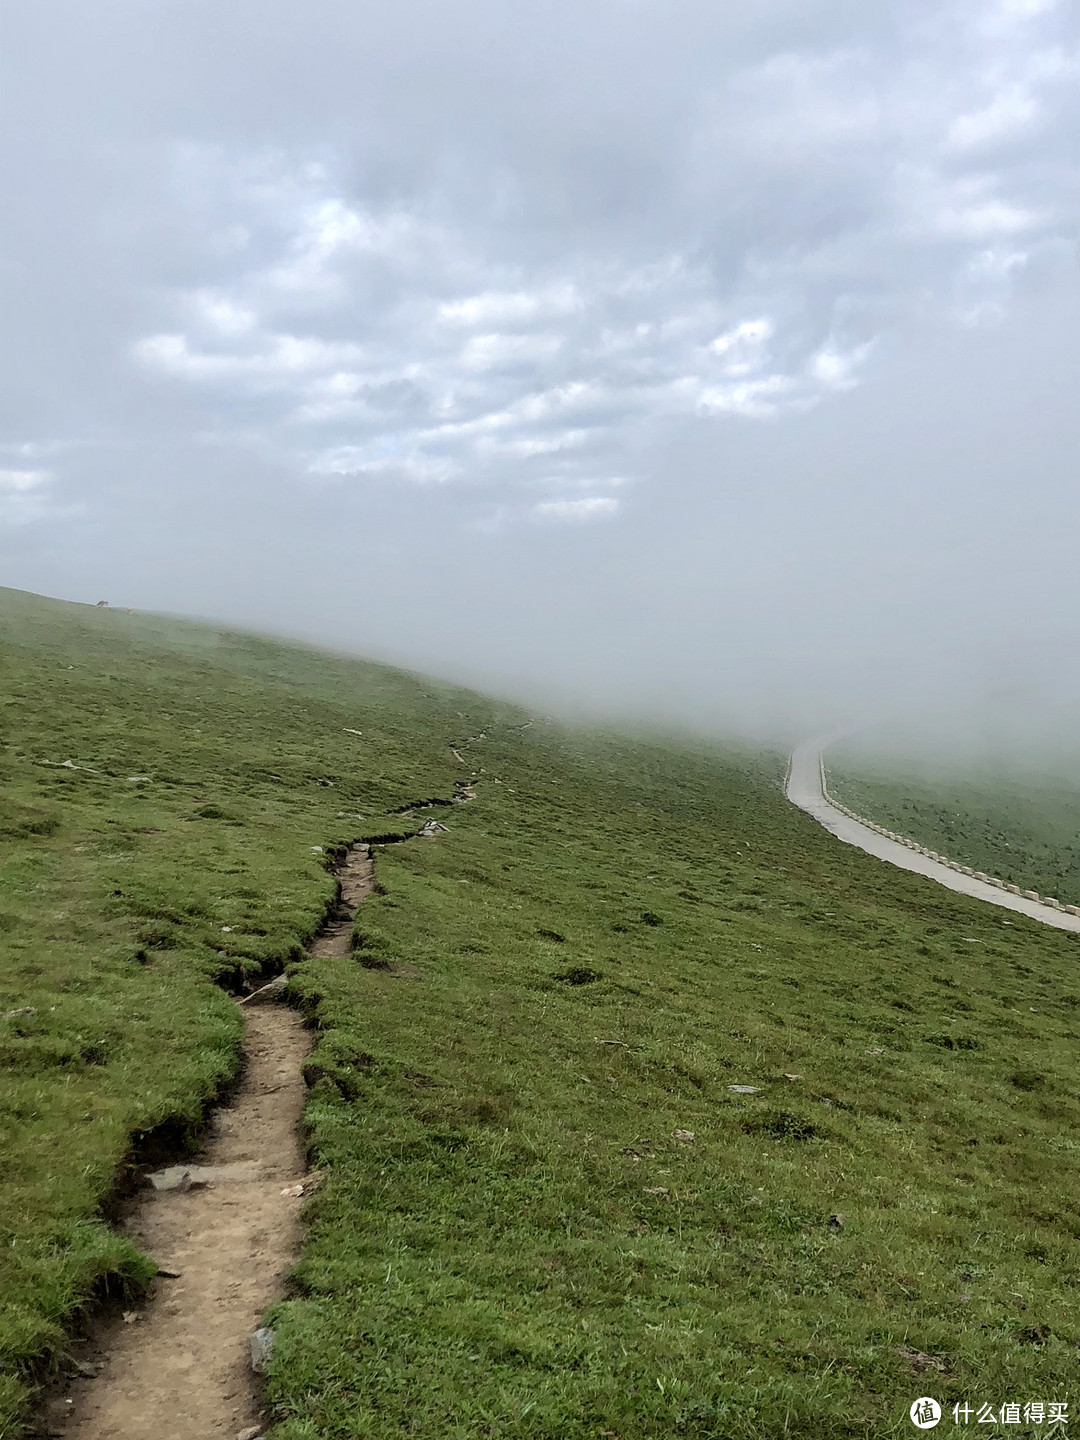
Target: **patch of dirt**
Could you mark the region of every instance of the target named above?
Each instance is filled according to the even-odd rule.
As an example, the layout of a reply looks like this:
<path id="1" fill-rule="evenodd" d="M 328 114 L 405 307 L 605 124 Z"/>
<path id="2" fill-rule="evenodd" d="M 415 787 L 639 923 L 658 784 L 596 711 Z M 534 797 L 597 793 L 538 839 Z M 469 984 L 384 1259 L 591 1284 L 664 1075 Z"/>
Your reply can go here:
<path id="1" fill-rule="evenodd" d="M 232 1174 L 184 1189 L 148 1192 L 122 1227 L 172 1278 L 159 1277 L 147 1303 L 108 1323 L 92 1341 L 77 1347 L 79 1365 L 100 1370 L 93 1378 L 75 1380 L 65 1393 L 50 1396 L 45 1417 L 45 1432 L 78 1440 L 144 1440 L 148 1436 L 168 1436 L 172 1440 L 233 1439 L 260 1419 L 249 1354 L 249 1338 L 269 1305 L 277 1298 L 300 1243 L 302 1198 L 280 1193 L 303 1179 L 305 1168 L 297 1130 L 306 1094 L 300 1068 L 311 1046 L 301 1016 L 281 1005 L 247 1007 L 247 1071 L 233 1104 L 218 1111 L 200 1167 L 236 1167 Z"/>
<path id="2" fill-rule="evenodd" d="M 251 1367 L 249 1342 L 267 1308 L 279 1297 L 302 1240 L 305 1166 L 298 1130 L 306 1094 L 302 1068 L 312 1044 L 300 1014 L 276 1002 L 278 986 L 244 1006 L 246 1071 L 233 1102 L 214 1113 L 209 1142 L 195 1164 L 160 1172 L 158 1182 L 171 1188 L 145 1190 L 122 1226 L 163 1271 L 146 1303 L 103 1324 L 90 1340 L 72 1345 L 80 1377 L 48 1396 L 38 1422 L 42 1432 L 69 1440 L 219 1440 L 232 1440 L 261 1422 L 259 1387 Z M 374 886 L 372 857 L 367 847 L 356 846 L 339 871 L 340 897 L 311 955 L 348 956 L 355 908 Z"/>

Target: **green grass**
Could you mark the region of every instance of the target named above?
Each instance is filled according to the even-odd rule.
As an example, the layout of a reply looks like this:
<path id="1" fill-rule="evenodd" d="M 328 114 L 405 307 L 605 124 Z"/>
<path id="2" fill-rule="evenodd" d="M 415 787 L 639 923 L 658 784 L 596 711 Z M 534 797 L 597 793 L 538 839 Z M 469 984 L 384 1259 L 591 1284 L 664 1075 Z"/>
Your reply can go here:
<path id="1" fill-rule="evenodd" d="M 274 1440 L 343 1437 L 542 1440 L 908 1435 L 910 1400 L 1068 1400 L 1076 1367 L 1080 1152 L 1075 1056 L 1080 1005 L 1076 939 L 952 894 L 838 843 L 782 799 L 783 757 L 682 741 L 570 730 L 433 682 L 268 641 L 36 602 L 6 593 L 7 669 L 25 698 L 8 706 L 7 792 L 42 824 L 2 842 L 17 941 L 2 975 L 13 1005 L 37 1004 L 35 1016 L 10 1021 L 2 1043 L 37 1045 L 3 1104 L 11 1166 L 0 1205 L 15 1246 L 0 1249 L 11 1416 L 25 1363 L 55 1341 L 65 1316 L 101 1275 L 137 1286 L 144 1271 L 95 1216 L 134 1132 L 197 1111 L 235 1067 L 236 1013 L 214 980 L 284 962 L 291 996 L 319 1028 L 307 1117 L 312 1160 L 326 1172 L 290 1293 L 270 1314 L 278 1336 L 268 1382 Z M 447 832 L 378 850 L 380 891 L 360 912 L 349 959 L 301 959 L 331 886 L 313 849 L 406 827 L 386 815 L 415 797 L 445 795 L 475 771 L 477 799 L 436 813 Z M 913 1352 L 940 1356 L 945 1371 L 913 1374 Z M 41 765 L 71 757 L 101 775 Z"/>
<path id="2" fill-rule="evenodd" d="M 856 812 L 979 871 L 1067 903 L 1080 903 L 1080 780 L 1075 772 L 1054 775 L 1018 769 L 1015 757 L 978 755 L 966 760 L 928 765 L 907 752 L 876 754 L 850 742 L 830 749 L 827 758 L 830 791 Z"/>
<path id="3" fill-rule="evenodd" d="M 367 815 L 449 786 L 458 767 L 445 750 L 446 691 L 397 672 L 201 627 L 63 605 L 3 590 L 0 611 L 3 751 L 0 764 L 0 1154 L 0 1433 L 7 1433 L 25 1395 L 22 1374 L 35 1357 L 62 1348 L 64 1321 L 95 1287 L 145 1284 L 148 1266 L 99 1219 L 99 1210 L 147 1132 L 183 1133 L 236 1072 L 241 1024 L 236 1008 L 217 982 L 238 985 L 297 957 L 320 922 L 334 887 L 317 852 L 353 840 Z M 363 739 L 344 733 L 344 727 L 366 729 Z"/>

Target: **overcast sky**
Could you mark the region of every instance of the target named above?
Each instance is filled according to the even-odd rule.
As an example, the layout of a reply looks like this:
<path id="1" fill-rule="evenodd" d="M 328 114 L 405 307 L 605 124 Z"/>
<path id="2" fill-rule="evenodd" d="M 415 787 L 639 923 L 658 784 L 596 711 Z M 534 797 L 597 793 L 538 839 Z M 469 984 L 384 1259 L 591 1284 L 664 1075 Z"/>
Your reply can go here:
<path id="1" fill-rule="evenodd" d="M 1079 13 L 1061 0 L 762 1 L 737 7 L 710 0 L 438 0 L 94 0 L 7 0 L 3 25 L 3 358 L 0 471 L 4 583 L 70 598 L 226 617 L 586 706 L 645 707 L 700 722 L 773 713 L 793 722 L 901 707 L 942 683 L 964 694 L 1010 686 L 1044 698 L 1072 694 L 1080 634 Z"/>

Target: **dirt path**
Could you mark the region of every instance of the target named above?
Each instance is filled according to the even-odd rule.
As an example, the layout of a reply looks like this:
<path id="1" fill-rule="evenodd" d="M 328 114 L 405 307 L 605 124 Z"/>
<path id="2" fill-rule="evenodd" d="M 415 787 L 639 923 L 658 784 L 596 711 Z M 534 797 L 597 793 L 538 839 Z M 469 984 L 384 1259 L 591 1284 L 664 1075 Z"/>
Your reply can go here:
<path id="1" fill-rule="evenodd" d="M 952 890 L 1022 914 L 1053 927 L 1080 933 L 1080 917 L 1009 892 L 912 849 L 837 809 L 828 799 L 823 785 L 822 754 L 825 741 L 811 741 L 797 747 L 792 755 L 786 790 L 789 800 L 812 816 L 836 837 L 900 868 L 920 874 Z"/>
<path id="2" fill-rule="evenodd" d="M 300 1071 L 311 1041 L 300 1015 L 276 1001 L 280 986 L 273 985 L 246 1004 L 245 1075 L 233 1102 L 215 1113 L 205 1151 L 195 1163 L 159 1173 L 158 1180 L 181 1188 L 148 1189 L 124 1224 L 127 1232 L 170 1276 L 159 1276 L 148 1302 L 106 1326 L 91 1342 L 75 1347 L 80 1366 L 98 1373 L 51 1397 L 44 1418 L 46 1432 L 75 1440 L 236 1440 L 243 1432 L 260 1433 L 259 1395 L 250 1360 L 250 1338 L 267 1308 L 278 1296 L 301 1243 L 304 1164 L 298 1129 L 306 1092 Z M 348 954 L 354 909 L 373 887 L 373 863 L 366 847 L 356 847 L 340 873 L 342 900 L 310 953 L 323 956 Z"/>

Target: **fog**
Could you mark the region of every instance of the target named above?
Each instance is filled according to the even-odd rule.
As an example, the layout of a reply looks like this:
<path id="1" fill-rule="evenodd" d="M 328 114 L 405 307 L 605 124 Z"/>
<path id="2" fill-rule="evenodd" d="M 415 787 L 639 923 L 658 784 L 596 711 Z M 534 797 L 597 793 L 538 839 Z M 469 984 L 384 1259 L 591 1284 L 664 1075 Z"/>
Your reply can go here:
<path id="1" fill-rule="evenodd" d="M 1080 534 L 1078 18 L 1075 6 L 1045 1 L 720 6 L 701 0 L 402 3 L 7 0 L 4 51 L 2 284 L 7 327 L 0 412 L 0 516 L 6 584 L 60 597 L 212 617 L 381 657 L 575 713 L 628 715 L 773 735 L 886 722 L 932 725 L 1008 696 L 1010 735 L 1058 734 L 1080 708 Z"/>

